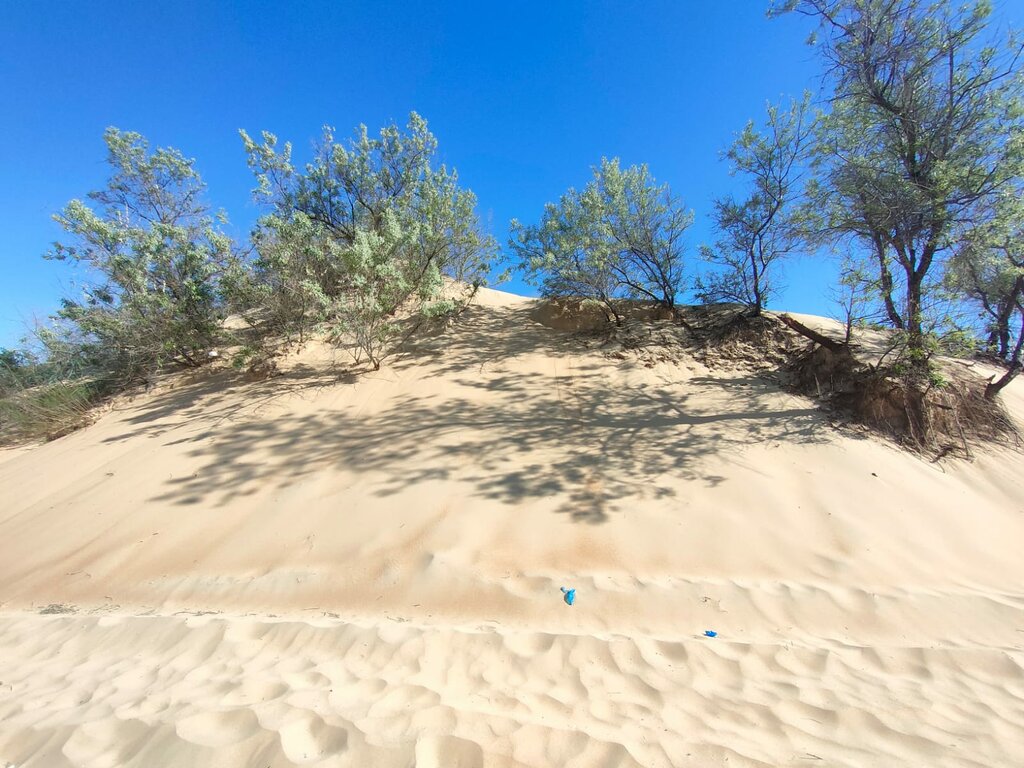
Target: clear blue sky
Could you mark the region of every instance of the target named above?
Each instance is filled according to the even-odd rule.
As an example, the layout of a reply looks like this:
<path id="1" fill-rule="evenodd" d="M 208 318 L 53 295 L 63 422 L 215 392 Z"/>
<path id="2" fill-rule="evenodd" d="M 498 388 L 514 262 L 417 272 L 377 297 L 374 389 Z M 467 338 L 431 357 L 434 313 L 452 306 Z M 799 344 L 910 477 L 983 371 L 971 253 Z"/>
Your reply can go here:
<path id="1" fill-rule="evenodd" d="M 101 134 L 108 125 L 143 133 L 154 144 L 174 146 L 196 159 L 214 206 L 228 210 L 233 234 L 243 237 L 259 212 L 250 199 L 253 184 L 236 131 L 270 130 L 296 146 L 297 159 L 303 159 L 325 123 L 345 135 L 362 121 L 374 131 L 389 120 L 403 123 L 410 109 L 422 113 L 439 139 L 441 155 L 478 195 L 481 214 L 503 244 L 511 217 L 535 222 L 544 206 L 571 185 L 582 186 L 601 156 L 620 156 L 625 164 L 647 162 L 657 179 L 668 182 L 696 213 L 690 248 L 712 237 L 708 223 L 711 200 L 737 184 L 718 157 L 736 130 L 763 113 L 765 102 L 818 89 L 820 64 L 804 42 L 811 27 L 805 18 L 765 19 L 767 0 L 607 2 L 576 0 L 504 3 L 460 2 L 61 2 L 0 0 L 0 320 L 0 346 L 16 344 L 27 322 L 54 311 L 61 293 L 74 291 L 69 268 L 40 258 L 60 232 L 49 217 L 68 201 L 102 185 L 107 175 Z M 828 261 L 806 257 L 789 265 L 779 308 L 828 313 Z M 999 23 L 1024 23 L 1024 2 L 996 0 Z M 528 293 L 521 282 L 507 288 Z"/>

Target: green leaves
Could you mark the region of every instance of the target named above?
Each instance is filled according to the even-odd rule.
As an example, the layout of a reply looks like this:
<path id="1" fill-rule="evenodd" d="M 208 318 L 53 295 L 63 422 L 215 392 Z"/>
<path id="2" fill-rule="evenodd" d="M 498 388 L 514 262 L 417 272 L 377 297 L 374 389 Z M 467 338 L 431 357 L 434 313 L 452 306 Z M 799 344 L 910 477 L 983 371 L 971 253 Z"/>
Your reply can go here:
<path id="1" fill-rule="evenodd" d="M 581 193 L 570 188 L 557 204 L 547 203 L 539 225 L 527 226 L 515 220 L 511 224 L 510 246 L 519 258 L 519 268 L 529 283 L 540 286 L 545 296 L 574 296 L 597 302 L 610 318 L 619 319 L 613 301 L 615 297 L 645 298 L 671 309 L 683 284 L 683 236 L 694 218 L 671 193 L 668 185 L 658 186 L 645 165 L 621 169 L 619 159 L 602 159 L 600 166 L 593 169 L 593 178 Z"/>
<path id="2" fill-rule="evenodd" d="M 968 301 L 978 312 L 987 350 L 1012 364 L 1020 355 L 1018 326 L 1024 329 L 1024 204 L 1015 189 L 1001 195 L 992 210 L 990 218 L 982 225 L 973 227 L 959 238 L 958 247 L 950 259 L 945 276 L 945 287 Z"/>
<path id="3" fill-rule="evenodd" d="M 821 119 L 817 145 L 815 198 L 825 232 L 833 241 L 845 238 L 868 248 L 877 267 L 887 316 L 895 326 L 907 329 L 909 346 L 924 351 L 924 336 L 937 280 L 932 276 L 949 255 L 964 247 L 970 229 L 985 223 L 996 199 L 1008 188 L 1018 186 L 1024 164 L 1024 122 L 1022 118 L 1022 83 L 1017 44 L 991 45 L 981 43 L 992 7 L 986 1 L 957 7 L 951 1 L 801 0 L 787 7 L 820 19 L 824 34 L 821 49 L 834 90 L 830 113 Z"/>
<path id="4" fill-rule="evenodd" d="M 810 115 L 810 97 L 806 94 L 801 102 L 793 102 L 784 110 L 769 104 L 763 133 L 749 122 L 724 154 L 732 173 L 741 177 L 749 185 L 746 196 L 739 199 L 732 196 L 715 199 L 713 217 L 719 236 L 714 246 L 702 246 L 702 257 L 721 269 L 701 276 L 697 282 L 697 295 L 705 302 L 739 302 L 759 314 L 774 292 L 774 264 L 807 240 L 808 210 L 801 205 L 803 173 L 809 152 L 813 121 Z"/>
<path id="5" fill-rule="evenodd" d="M 385 126 L 375 138 L 361 125 L 348 142 L 336 142 L 333 129 L 327 126 L 310 162 L 300 171 L 292 165 L 289 144 L 278 153 L 276 136 L 264 132 L 262 144 L 241 133 L 251 167 L 258 177 L 257 195 L 271 204 L 273 214 L 262 221 L 255 238 L 258 251 L 256 278 L 274 286 L 263 294 L 285 315 L 277 318 L 286 327 L 307 327 L 310 318 L 330 329 L 335 339 L 355 338 L 356 350 L 367 355 L 375 368 L 394 347 L 400 316 L 439 312 L 440 304 L 431 304 L 441 293 L 444 277 L 475 286 L 483 283 L 497 254 L 496 242 L 482 232 L 473 193 L 460 187 L 456 172 L 436 163 L 437 141 L 421 116 L 412 113 L 404 131 L 395 125 Z M 317 299 L 312 303 L 288 301 L 282 292 L 293 292 L 297 287 Z"/>
<path id="6" fill-rule="evenodd" d="M 71 244 L 56 242 L 47 257 L 75 262 L 86 269 L 81 300 L 66 300 L 58 317 L 75 325 L 80 357 L 94 370 L 128 380 L 140 378 L 168 361 L 198 366 L 205 358 L 205 352 L 215 343 L 222 314 L 218 280 L 233 256 L 231 241 L 216 229 L 202 196 L 204 188 L 193 162 L 174 149 L 160 148 L 151 151 L 143 136 L 109 127 L 104 135 L 112 174 L 105 188 L 88 195 L 95 208 L 80 200 L 73 200 L 54 218 L 71 237 Z"/>

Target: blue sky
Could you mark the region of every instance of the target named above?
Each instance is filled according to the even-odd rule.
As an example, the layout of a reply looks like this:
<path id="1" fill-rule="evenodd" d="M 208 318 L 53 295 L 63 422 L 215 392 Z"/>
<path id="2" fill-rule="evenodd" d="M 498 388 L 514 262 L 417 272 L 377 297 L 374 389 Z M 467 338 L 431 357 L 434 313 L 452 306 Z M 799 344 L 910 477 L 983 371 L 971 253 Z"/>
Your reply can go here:
<path id="1" fill-rule="evenodd" d="M 27 323 L 54 310 L 62 293 L 75 293 L 70 267 L 40 258 L 61 232 L 49 217 L 68 201 L 102 185 L 106 177 L 102 131 L 110 125 L 143 133 L 154 144 L 174 146 L 196 160 L 214 207 L 227 209 L 232 233 L 242 239 L 259 213 L 249 194 L 253 184 L 236 131 L 270 130 L 295 145 L 297 159 L 304 159 L 324 123 L 345 135 L 361 122 L 374 130 L 415 110 L 427 118 L 440 143 L 441 159 L 457 168 L 464 183 L 477 193 L 482 215 L 495 236 L 504 243 L 510 218 L 536 221 L 545 202 L 556 199 L 569 185 L 582 186 L 601 156 L 620 156 L 625 164 L 647 162 L 658 181 L 667 181 L 697 214 L 689 242 L 694 263 L 698 244 L 712 239 L 708 218 L 713 198 L 738 187 L 718 155 L 748 119 L 761 117 L 765 103 L 819 88 L 819 63 L 805 42 L 811 23 L 798 17 L 766 20 L 767 0 L 607 2 L 576 0 L 507 3 L 413 2 L 26 2 L 0 2 L 0 241 L 0 346 L 16 344 Z M 787 266 L 784 292 L 774 306 L 799 311 L 829 313 L 827 258 L 800 258 Z M 997 23 L 1024 23 L 1024 2 L 996 0 Z M 516 280 L 506 289 L 530 292 Z"/>

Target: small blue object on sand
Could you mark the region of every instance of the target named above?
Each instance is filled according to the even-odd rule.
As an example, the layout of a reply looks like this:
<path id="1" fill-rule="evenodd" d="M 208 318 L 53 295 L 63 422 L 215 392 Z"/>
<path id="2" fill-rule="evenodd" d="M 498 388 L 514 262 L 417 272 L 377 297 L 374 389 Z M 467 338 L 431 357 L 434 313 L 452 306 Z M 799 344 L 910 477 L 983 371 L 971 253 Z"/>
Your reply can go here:
<path id="1" fill-rule="evenodd" d="M 561 590 L 564 595 L 564 599 L 565 603 L 571 606 L 574 603 L 576 590 L 575 588 L 571 589 L 566 589 L 565 587 L 561 587 Z"/>
<path id="2" fill-rule="evenodd" d="M 707 637 L 712 638 L 716 637 L 718 633 L 715 631 L 710 630 L 706 630 L 703 634 Z"/>

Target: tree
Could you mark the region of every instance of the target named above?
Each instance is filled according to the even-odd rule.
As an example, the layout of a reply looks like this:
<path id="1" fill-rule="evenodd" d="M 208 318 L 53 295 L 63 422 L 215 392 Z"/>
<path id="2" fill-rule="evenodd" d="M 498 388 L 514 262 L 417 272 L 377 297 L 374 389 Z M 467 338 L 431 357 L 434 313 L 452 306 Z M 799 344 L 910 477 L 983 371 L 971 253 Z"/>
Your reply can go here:
<path id="1" fill-rule="evenodd" d="M 265 131 L 259 144 L 244 131 L 240 132 L 259 185 L 256 193 L 272 206 L 272 214 L 261 221 L 256 243 L 260 254 L 257 271 L 268 284 L 301 285 L 311 301 L 302 300 L 287 310 L 295 318 L 305 318 L 312 308 L 338 339 L 348 334 L 376 368 L 395 345 L 397 324 L 403 313 L 425 317 L 454 307 L 442 297 L 443 277 L 475 287 L 483 283 L 498 249 L 492 238 L 483 233 L 475 209 L 477 200 L 471 191 L 460 188 L 456 172 L 436 163 L 437 141 L 422 118 L 413 112 L 404 132 L 393 124 L 382 129 L 378 137 L 371 138 L 363 125 L 348 143 L 335 142 L 333 130 L 326 127 L 313 159 L 302 171 L 292 165 L 290 144 L 277 151 L 277 137 Z"/>
<path id="2" fill-rule="evenodd" d="M 112 174 L 105 189 L 87 195 L 99 208 L 95 210 L 80 200 L 72 200 L 55 219 L 73 238 L 70 244 L 57 242 L 46 258 L 68 260 L 88 268 L 82 299 L 65 298 L 57 317 L 66 324 L 81 366 L 130 380 L 146 375 L 167 362 L 196 366 L 206 361 L 206 353 L 216 342 L 222 316 L 218 280 L 232 257 L 231 241 L 215 228 L 215 222 L 202 198 L 204 187 L 192 161 L 173 148 L 159 148 L 151 152 L 143 136 L 109 127 L 104 134 Z"/>
<path id="3" fill-rule="evenodd" d="M 994 198 L 1020 175 L 1024 151 L 1018 45 L 986 45 L 980 39 L 991 10 L 987 1 L 960 8 L 945 0 L 789 0 L 776 6 L 775 12 L 793 10 L 818 19 L 824 34 L 820 47 L 834 91 L 831 112 L 820 122 L 816 207 L 826 213 L 828 231 L 835 237 L 852 236 L 868 244 L 873 251 L 889 319 L 895 327 L 904 329 L 911 373 L 926 374 L 929 354 L 925 317 L 930 292 L 940 283 L 931 273 L 955 247 L 960 225 L 979 222 Z M 893 294 L 902 289 L 901 301 Z"/>
<path id="4" fill-rule="evenodd" d="M 725 154 L 731 165 L 731 173 L 744 175 L 752 187 L 745 198 L 737 200 L 732 195 L 715 200 L 713 218 L 719 237 L 714 247 L 702 246 L 701 253 L 708 262 L 724 267 L 724 271 L 711 273 L 698 278 L 697 293 L 703 302 L 729 301 L 744 304 L 756 315 L 760 314 L 774 290 L 773 265 L 796 249 L 804 240 L 806 213 L 800 206 L 803 162 L 806 158 L 813 122 L 809 117 L 809 95 L 801 101 L 792 103 L 786 111 L 770 105 L 767 114 L 766 133 L 760 133 L 750 121 Z"/>
<path id="5" fill-rule="evenodd" d="M 374 369 L 379 369 L 391 341 L 401 335 L 401 325 L 393 310 L 411 299 L 420 302 L 421 313 L 426 316 L 444 314 L 455 308 L 447 302 L 437 301 L 442 286 L 440 273 L 432 270 L 425 279 L 417 261 L 406 258 L 405 254 L 415 249 L 422 225 L 416 222 L 401 222 L 395 213 L 385 209 L 378 229 L 357 231 L 355 243 L 343 250 L 342 255 L 351 289 L 343 301 L 339 302 L 334 313 L 338 329 L 353 334 L 358 355 L 364 353 Z"/>
<path id="6" fill-rule="evenodd" d="M 0 369 L 15 371 L 26 366 L 25 354 L 24 351 L 0 347 Z"/>
<path id="7" fill-rule="evenodd" d="M 987 349 L 1008 364 L 1007 374 L 987 387 L 986 396 L 993 397 L 1019 373 L 1024 342 L 1024 208 L 1017 190 L 1012 190 L 999 199 L 990 218 L 982 226 L 973 227 L 962 238 L 959 246 L 951 258 L 946 274 L 946 286 L 978 309 L 983 320 Z"/>
<path id="8" fill-rule="evenodd" d="M 613 300 L 623 297 L 650 300 L 671 311 L 683 284 L 684 235 L 694 217 L 671 192 L 668 184 L 658 186 L 645 164 L 621 169 L 619 160 L 602 158 L 600 166 L 593 169 L 593 177 L 581 193 L 570 188 L 557 204 L 547 203 L 540 225 L 528 226 L 513 220 L 509 245 L 519 258 L 519 268 L 530 283 L 540 286 L 544 296 L 576 296 L 598 304 L 611 321 L 622 322 Z"/>
<path id="9" fill-rule="evenodd" d="M 832 298 L 841 310 L 840 320 L 844 323 L 844 343 L 851 344 L 854 326 L 869 319 L 872 315 L 870 308 L 874 298 L 878 293 L 878 287 L 873 281 L 865 264 L 847 257 L 841 262 L 839 284 L 832 289 Z"/>
<path id="10" fill-rule="evenodd" d="M 539 286 L 544 297 L 579 297 L 600 307 L 608 319 L 620 324 L 621 320 L 613 300 L 620 287 L 610 267 L 608 251 L 600 247 L 595 210 L 597 201 L 592 193 L 589 204 L 584 203 L 580 194 L 571 188 L 557 204 L 547 203 L 539 226 L 526 226 L 514 219 L 510 225 L 510 247 L 520 260 L 518 266 L 528 284 Z"/>

